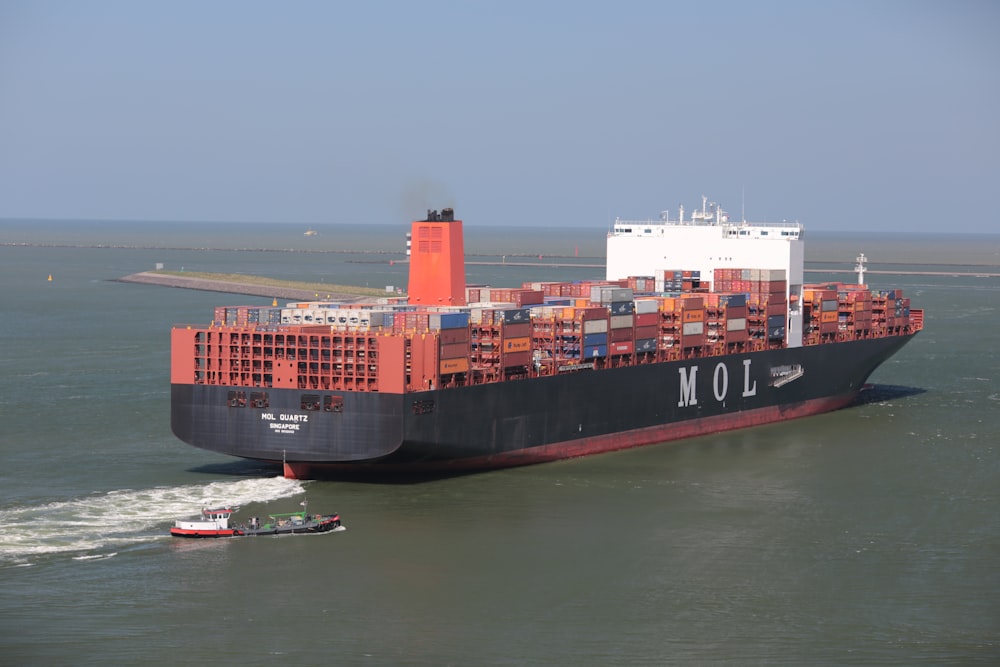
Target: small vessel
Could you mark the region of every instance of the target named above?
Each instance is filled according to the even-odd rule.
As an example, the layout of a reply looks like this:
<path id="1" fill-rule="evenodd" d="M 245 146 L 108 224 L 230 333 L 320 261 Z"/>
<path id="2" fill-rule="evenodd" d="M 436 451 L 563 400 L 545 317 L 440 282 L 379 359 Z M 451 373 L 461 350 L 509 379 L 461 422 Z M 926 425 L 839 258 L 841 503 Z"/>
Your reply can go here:
<path id="1" fill-rule="evenodd" d="M 265 522 L 259 517 L 250 517 L 248 522 L 237 525 L 230 525 L 230 521 L 237 508 L 205 508 L 198 519 L 176 520 L 169 533 L 174 537 L 205 538 L 321 533 L 346 530 L 337 513 L 329 515 L 309 514 L 303 501 L 303 510 L 298 512 L 275 514 L 270 514 Z"/>
<path id="2" fill-rule="evenodd" d="M 231 508 L 206 508 L 201 511 L 200 519 L 189 520 L 176 520 L 170 531 L 171 535 L 178 537 L 232 537 L 237 536 L 237 529 L 229 527 L 229 520 L 235 509 Z"/>

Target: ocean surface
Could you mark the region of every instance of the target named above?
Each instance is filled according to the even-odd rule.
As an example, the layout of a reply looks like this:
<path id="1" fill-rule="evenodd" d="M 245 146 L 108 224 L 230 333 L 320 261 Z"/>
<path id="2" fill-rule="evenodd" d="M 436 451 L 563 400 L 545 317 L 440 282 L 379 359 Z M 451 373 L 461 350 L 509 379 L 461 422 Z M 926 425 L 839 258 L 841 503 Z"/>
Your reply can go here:
<path id="1" fill-rule="evenodd" d="M 169 331 L 175 323 L 206 323 L 216 305 L 269 304 L 268 299 L 115 282 L 124 275 L 154 268 L 242 273 L 352 285 L 405 286 L 405 226 L 318 226 L 313 237 L 296 225 L 4 221 L 0 231 L 0 665 L 700 665 L 1000 665 L 1000 277 L 1000 237 L 810 234 L 806 255 L 809 281 L 844 280 L 859 251 L 867 254 L 872 288 L 901 288 L 926 315 L 926 329 L 870 378 L 875 388 L 856 406 L 822 416 L 605 455 L 475 475 L 408 483 L 284 480 L 271 468 L 191 448 L 172 436 L 169 425 Z M 469 282 L 505 287 L 527 280 L 601 278 L 606 229 L 480 228 L 466 223 Z M 305 498 L 314 512 L 341 512 L 347 532 L 268 539 L 184 541 L 166 535 L 173 521 L 211 504 L 238 503 L 241 515 L 294 511 Z"/>

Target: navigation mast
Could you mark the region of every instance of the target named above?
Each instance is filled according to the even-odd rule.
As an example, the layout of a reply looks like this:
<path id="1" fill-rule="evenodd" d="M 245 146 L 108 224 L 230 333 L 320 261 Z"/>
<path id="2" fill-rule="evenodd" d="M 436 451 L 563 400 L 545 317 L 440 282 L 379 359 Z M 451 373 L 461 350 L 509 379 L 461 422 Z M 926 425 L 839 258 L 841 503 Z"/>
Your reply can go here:
<path id="1" fill-rule="evenodd" d="M 867 263 L 867 259 L 862 252 L 856 259 L 857 263 L 854 270 L 858 273 L 858 277 L 857 282 L 860 286 L 865 284 L 864 279 L 865 264 Z"/>

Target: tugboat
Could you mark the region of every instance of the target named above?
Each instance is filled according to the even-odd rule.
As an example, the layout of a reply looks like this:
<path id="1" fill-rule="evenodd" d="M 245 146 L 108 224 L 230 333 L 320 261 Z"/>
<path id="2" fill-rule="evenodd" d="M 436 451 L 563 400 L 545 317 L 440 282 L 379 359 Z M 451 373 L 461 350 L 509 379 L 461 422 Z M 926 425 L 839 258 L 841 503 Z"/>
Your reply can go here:
<path id="1" fill-rule="evenodd" d="M 170 531 L 171 535 L 177 537 L 190 537 L 194 538 L 213 537 L 234 537 L 238 535 L 237 529 L 229 527 L 229 519 L 236 508 L 206 508 L 201 511 L 200 520 L 176 520 Z"/>
<path id="2" fill-rule="evenodd" d="M 238 508 L 204 508 L 199 519 L 177 520 L 169 533 L 175 537 L 200 538 L 234 537 L 320 533 L 347 530 L 341 523 L 339 514 L 324 515 L 307 513 L 307 503 L 303 501 L 303 511 L 268 515 L 268 520 L 262 522 L 260 517 L 251 517 L 248 522 L 237 526 L 229 526 L 232 515 Z"/>

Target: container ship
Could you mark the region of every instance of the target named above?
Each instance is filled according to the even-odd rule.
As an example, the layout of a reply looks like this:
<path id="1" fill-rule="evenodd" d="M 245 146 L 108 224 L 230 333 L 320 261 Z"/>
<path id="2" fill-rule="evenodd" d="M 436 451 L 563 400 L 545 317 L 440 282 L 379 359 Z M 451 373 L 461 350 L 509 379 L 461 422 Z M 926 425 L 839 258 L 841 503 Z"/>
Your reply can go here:
<path id="1" fill-rule="evenodd" d="M 797 223 L 732 222 L 721 208 L 704 200 L 700 210 L 641 221 L 616 220 L 608 234 L 606 277 L 574 282 L 528 282 L 515 289 L 466 284 L 462 222 L 447 208 L 412 223 L 408 290 L 406 297 L 374 299 L 369 303 L 302 302 L 275 306 L 219 306 L 205 325 L 174 325 L 171 337 L 171 430 L 189 445 L 233 456 L 279 464 L 288 478 L 308 478 L 374 473 L 400 474 L 465 472 L 536 463 L 611 451 L 812 415 L 845 407 L 857 397 L 871 373 L 923 328 L 923 314 L 898 290 L 870 290 L 864 283 L 862 262 L 857 283 L 804 283 L 804 228 Z"/>

